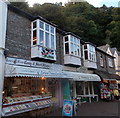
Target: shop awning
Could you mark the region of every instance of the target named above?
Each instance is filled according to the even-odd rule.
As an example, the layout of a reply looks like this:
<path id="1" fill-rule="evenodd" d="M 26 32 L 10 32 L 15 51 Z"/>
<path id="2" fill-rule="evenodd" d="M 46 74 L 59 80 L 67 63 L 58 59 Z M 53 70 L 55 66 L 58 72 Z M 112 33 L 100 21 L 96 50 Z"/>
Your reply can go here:
<path id="1" fill-rule="evenodd" d="M 94 74 L 80 73 L 73 73 L 73 81 L 101 81 L 100 77 L 98 75 Z"/>
<path id="2" fill-rule="evenodd" d="M 63 70 L 60 71 L 49 69 L 34 68 L 32 67 L 18 66 L 6 64 L 5 78 L 6 77 L 39 77 L 54 78 L 66 78 L 70 79 L 74 81 L 101 81 L 99 76 L 95 74 L 90 74 L 75 72 L 65 71 L 61 71 Z"/>
<path id="3" fill-rule="evenodd" d="M 102 71 L 96 71 L 94 72 L 102 78 L 100 79 L 107 80 L 120 80 L 120 76 L 116 74 L 112 74 Z"/>
<path id="4" fill-rule="evenodd" d="M 34 68 L 32 67 L 18 66 L 6 64 L 5 78 L 6 77 L 44 77 L 48 78 L 46 77 L 51 78 L 72 78 L 67 72 L 61 71 L 60 72 L 55 70 L 48 69 Z"/>

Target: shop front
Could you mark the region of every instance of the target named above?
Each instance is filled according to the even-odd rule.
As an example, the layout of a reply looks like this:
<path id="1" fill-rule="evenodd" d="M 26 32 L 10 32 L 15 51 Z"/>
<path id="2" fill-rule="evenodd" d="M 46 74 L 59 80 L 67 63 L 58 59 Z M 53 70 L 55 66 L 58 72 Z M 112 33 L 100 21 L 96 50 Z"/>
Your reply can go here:
<path id="1" fill-rule="evenodd" d="M 81 97 L 89 97 L 90 102 L 91 100 L 90 96 L 95 97 L 92 81 L 100 81 L 100 77 L 94 74 L 81 73 L 77 72 L 65 71 L 61 65 L 47 63 L 34 61 L 12 58 L 8 57 L 7 59 L 6 57 L 5 74 L 4 85 L 3 92 L 2 116 L 8 116 L 15 115 L 23 113 L 29 115 L 26 113 L 31 113 L 32 115 L 35 110 L 35 114 L 44 115 L 48 112 L 50 112 L 54 108 L 62 107 L 63 103 L 64 98 L 68 100 L 72 99 L 78 95 L 82 95 Z M 83 89 L 83 93 L 81 94 L 77 94 L 78 90 L 82 90 L 82 89 L 76 89 L 76 86 L 77 82 L 82 82 L 85 84 L 82 84 Z"/>
<path id="2" fill-rule="evenodd" d="M 98 76 L 95 74 L 87 74 L 86 73 L 78 75 L 78 78 L 76 73 L 76 77 L 72 78 L 74 79 L 70 81 L 71 85 L 70 83 L 71 87 L 71 96 L 74 98 L 78 99 L 78 102 L 89 102 L 91 103 L 93 101 L 98 101 L 98 92 L 96 88 L 97 88 L 96 83 L 99 83 L 101 81 L 99 76 Z"/>
<path id="3" fill-rule="evenodd" d="M 114 90 L 118 89 L 118 85 L 117 80 L 119 77 L 119 76 L 115 74 L 111 74 L 106 72 L 100 71 L 96 71 L 96 75 L 97 73 L 99 75 L 101 79 L 100 88 L 100 95 L 101 99 L 106 99 L 110 100 L 114 99 L 113 92 Z"/>
<path id="4" fill-rule="evenodd" d="M 16 115 L 22 113 L 30 113 L 34 111 L 40 115 L 44 115 L 45 113 L 49 112 L 53 109 L 53 105 L 60 107 L 62 106 L 63 99 L 70 99 L 69 88 L 69 79 L 73 76 L 70 76 L 70 74 L 66 72 L 61 70 L 61 66 L 60 65 L 45 63 L 25 60 L 13 58 L 7 58 L 6 61 L 5 71 L 5 75 L 3 93 L 2 115 L 3 116 L 7 116 Z"/>

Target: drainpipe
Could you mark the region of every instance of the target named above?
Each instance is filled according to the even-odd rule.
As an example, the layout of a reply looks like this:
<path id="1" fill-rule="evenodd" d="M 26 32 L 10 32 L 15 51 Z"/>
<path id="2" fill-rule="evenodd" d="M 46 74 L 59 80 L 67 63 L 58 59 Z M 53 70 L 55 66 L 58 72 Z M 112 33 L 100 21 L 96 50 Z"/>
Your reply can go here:
<path id="1" fill-rule="evenodd" d="M 0 118 L 1 118 L 2 103 L 2 96 L 3 88 L 4 80 L 4 76 L 5 62 L 5 58 L 4 54 L 5 46 L 6 33 L 6 29 L 7 17 L 7 4 L 2 1 L 0 1 Z"/>

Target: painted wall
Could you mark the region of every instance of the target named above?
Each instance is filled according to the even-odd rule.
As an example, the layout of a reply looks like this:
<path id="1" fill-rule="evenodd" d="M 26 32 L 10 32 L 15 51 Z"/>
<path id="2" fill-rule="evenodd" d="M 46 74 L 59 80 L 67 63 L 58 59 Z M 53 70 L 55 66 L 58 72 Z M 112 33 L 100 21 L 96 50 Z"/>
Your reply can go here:
<path id="1" fill-rule="evenodd" d="M 1 113 L 2 99 L 3 84 L 4 82 L 4 73 L 5 59 L 4 52 L 5 46 L 6 32 L 6 28 L 7 14 L 7 4 L 1 1 L 0 2 L 0 116 L 1 118 Z"/>
<path id="2" fill-rule="evenodd" d="M 66 80 L 62 80 L 61 84 L 62 88 L 62 92 L 63 100 L 66 99 L 68 99 L 69 101 L 70 97 L 70 89 L 69 80 L 68 79 Z"/>

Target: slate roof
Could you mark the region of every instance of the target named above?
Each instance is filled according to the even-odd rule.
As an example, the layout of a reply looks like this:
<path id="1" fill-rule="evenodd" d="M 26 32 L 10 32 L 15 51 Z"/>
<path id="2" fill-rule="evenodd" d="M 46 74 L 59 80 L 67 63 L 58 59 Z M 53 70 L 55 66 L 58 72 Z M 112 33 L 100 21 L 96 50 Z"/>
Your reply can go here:
<path id="1" fill-rule="evenodd" d="M 107 50 L 109 46 L 108 44 L 105 45 L 97 47 L 99 49 L 105 52 L 107 52 Z"/>

